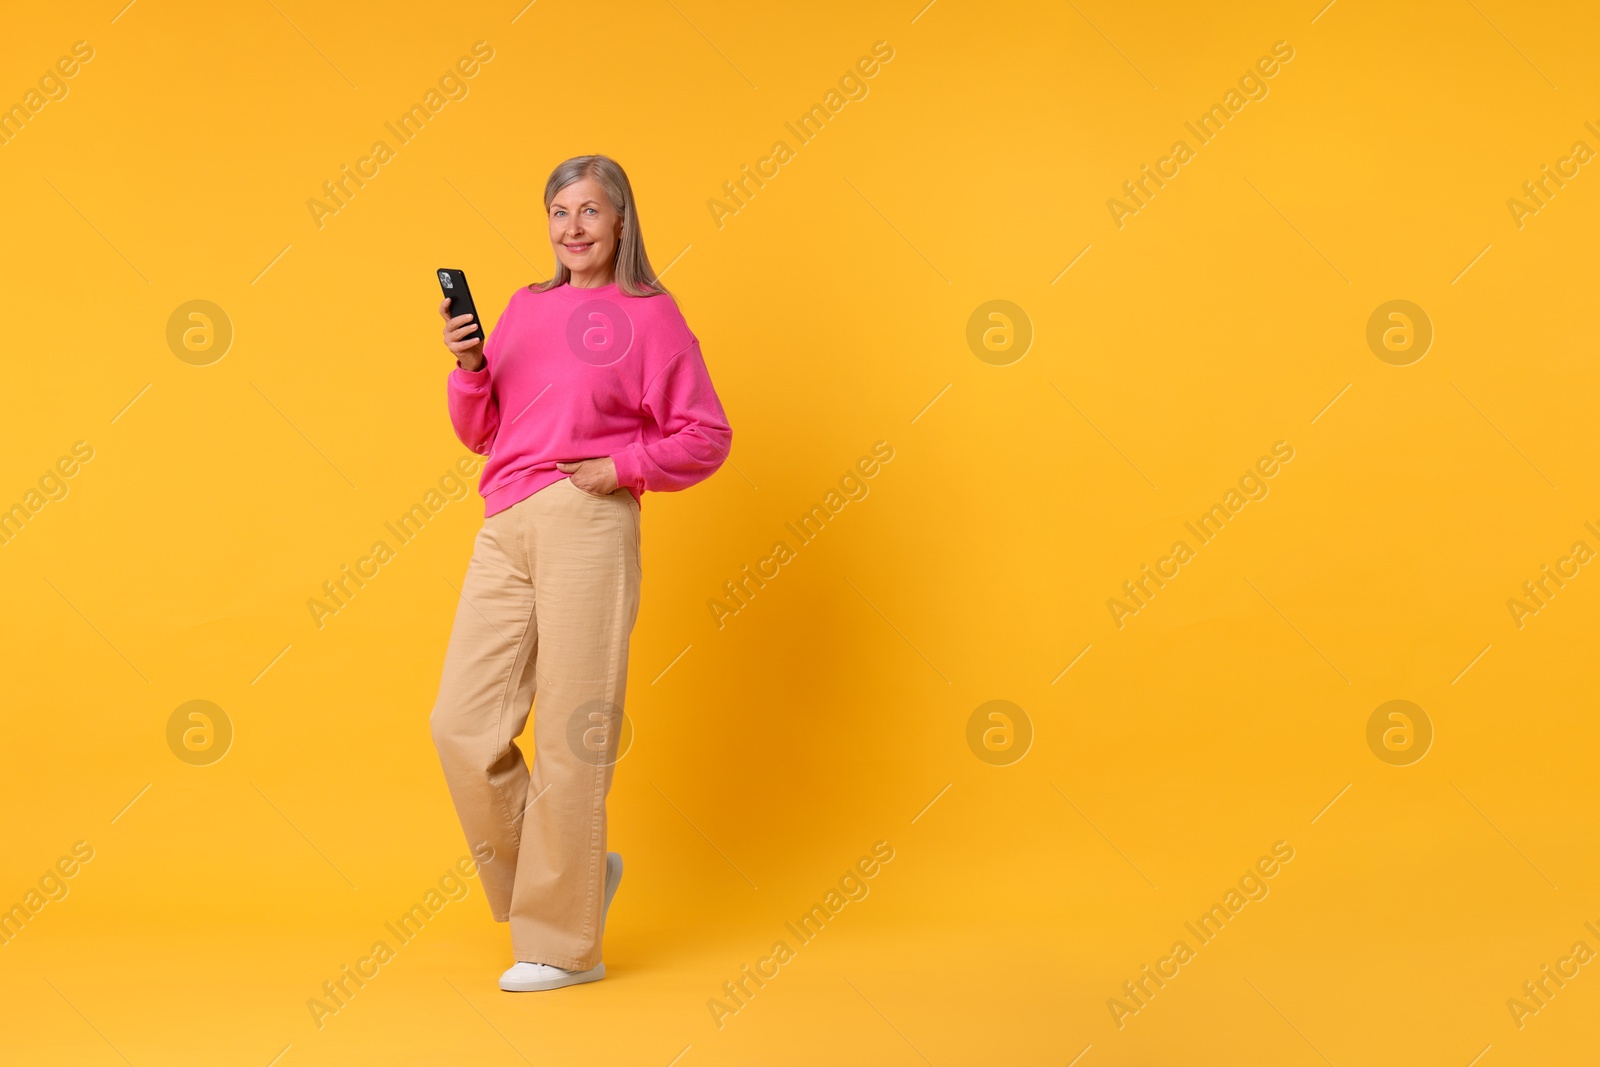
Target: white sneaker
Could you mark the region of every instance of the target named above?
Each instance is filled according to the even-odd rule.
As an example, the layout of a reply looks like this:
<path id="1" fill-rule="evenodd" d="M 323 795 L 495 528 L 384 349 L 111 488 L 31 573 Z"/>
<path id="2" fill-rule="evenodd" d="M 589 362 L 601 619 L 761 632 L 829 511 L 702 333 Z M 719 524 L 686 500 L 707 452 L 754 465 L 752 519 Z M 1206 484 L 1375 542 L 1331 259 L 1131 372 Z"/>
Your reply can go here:
<path id="1" fill-rule="evenodd" d="M 605 966 L 603 962 L 588 970 L 572 971 L 541 963 L 517 962 L 500 976 L 499 987 L 504 991 L 540 991 L 600 980 L 605 976 Z M 622 874 L 623 866 L 620 854 L 609 851 L 606 856 L 605 883 L 601 930 L 603 935 L 605 919 Z"/>
<path id="2" fill-rule="evenodd" d="M 603 979 L 605 972 L 604 962 L 591 969 L 583 971 L 570 971 L 541 963 L 517 962 L 500 976 L 499 985 L 500 990 L 517 992 L 547 990 Z"/>

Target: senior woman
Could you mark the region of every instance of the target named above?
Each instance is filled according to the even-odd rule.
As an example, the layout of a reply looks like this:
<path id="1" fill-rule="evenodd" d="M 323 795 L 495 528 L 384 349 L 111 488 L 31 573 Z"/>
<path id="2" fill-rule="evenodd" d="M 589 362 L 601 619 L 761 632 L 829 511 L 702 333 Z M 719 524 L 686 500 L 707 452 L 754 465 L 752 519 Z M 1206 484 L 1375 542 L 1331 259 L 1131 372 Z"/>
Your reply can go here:
<path id="1" fill-rule="evenodd" d="M 607 852 L 606 800 L 621 738 L 629 643 L 640 596 L 640 500 L 645 491 L 679 491 L 710 477 L 727 456 L 732 434 L 694 335 L 648 263 L 631 185 L 621 167 L 605 156 L 581 156 L 560 163 L 546 182 L 544 200 L 556 266 L 552 279 L 517 291 L 484 343 L 469 337 L 477 323 L 441 304 L 445 344 L 458 360 L 448 379 L 448 408 L 456 434 L 470 450 L 488 457 L 479 483 L 486 514 L 464 579 L 430 726 L 452 798 L 474 853 L 493 852 L 480 874 L 494 920 L 509 922 L 515 963 L 499 979 L 503 991 L 544 990 L 601 979 L 604 919 L 622 872 L 621 856 Z M 532 705 L 534 756 L 529 767 L 516 741 L 528 722 Z"/>

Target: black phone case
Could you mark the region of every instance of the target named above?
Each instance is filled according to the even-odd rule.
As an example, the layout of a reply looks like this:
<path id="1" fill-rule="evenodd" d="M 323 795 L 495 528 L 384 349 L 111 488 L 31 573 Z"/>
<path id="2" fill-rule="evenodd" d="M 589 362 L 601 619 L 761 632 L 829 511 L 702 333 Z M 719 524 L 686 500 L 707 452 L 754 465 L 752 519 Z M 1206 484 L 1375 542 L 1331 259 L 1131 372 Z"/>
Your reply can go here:
<path id="1" fill-rule="evenodd" d="M 474 318 L 474 333 L 468 336 L 482 342 L 485 338 L 481 324 L 481 319 L 474 302 L 464 272 L 455 269 L 441 268 L 436 271 L 444 296 L 450 299 L 449 315 L 453 318 L 463 314 L 472 314 Z"/>

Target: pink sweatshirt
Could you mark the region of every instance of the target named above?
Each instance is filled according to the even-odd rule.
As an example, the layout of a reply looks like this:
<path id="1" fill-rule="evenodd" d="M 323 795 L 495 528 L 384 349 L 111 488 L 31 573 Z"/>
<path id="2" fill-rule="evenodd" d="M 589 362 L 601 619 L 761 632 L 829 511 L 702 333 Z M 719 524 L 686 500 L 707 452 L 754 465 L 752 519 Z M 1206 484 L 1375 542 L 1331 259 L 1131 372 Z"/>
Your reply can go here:
<path id="1" fill-rule="evenodd" d="M 519 288 L 484 343 L 485 368 L 475 373 L 456 367 L 448 378 L 448 406 L 454 430 L 467 449 L 488 457 L 479 483 L 487 518 L 567 476 L 554 464 L 608 456 L 614 460 L 619 482 L 638 500 L 644 491 L 676 491 L 692 486 L 716 472 L 728 453 L 732 433 L 695 338 L 670 295 L 630 298 L 614 284 L 595 288 L 559 287 L 543 292 Z"/>

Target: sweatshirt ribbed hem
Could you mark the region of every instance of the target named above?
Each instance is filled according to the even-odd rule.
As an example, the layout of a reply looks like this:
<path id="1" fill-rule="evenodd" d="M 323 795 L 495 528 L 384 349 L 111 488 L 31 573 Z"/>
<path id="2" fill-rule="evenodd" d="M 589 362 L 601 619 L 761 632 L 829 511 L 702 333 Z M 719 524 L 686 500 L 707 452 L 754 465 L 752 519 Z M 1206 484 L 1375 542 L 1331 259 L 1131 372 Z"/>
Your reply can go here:
<path id="1" fill-rule="evenodd" d="M 556 469 L 531 471 L 499 486 L 484 496 L 485 506 L 485 518 L 507 509 L 535 494 L 540 490 L 568 477 L 566 473 Z M 629 492 L 642 504 L 641 494 L 629 488 Z"/>

